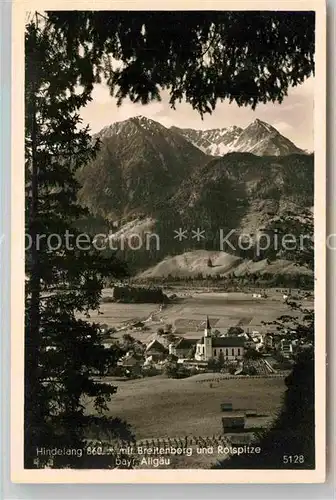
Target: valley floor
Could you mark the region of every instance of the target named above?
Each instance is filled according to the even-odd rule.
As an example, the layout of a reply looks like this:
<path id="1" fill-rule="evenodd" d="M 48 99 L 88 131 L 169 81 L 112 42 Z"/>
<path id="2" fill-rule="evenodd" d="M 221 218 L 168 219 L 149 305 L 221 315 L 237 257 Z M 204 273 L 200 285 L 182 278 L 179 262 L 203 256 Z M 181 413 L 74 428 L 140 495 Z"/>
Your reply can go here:
<path id="1" fill-rule="evenodd" d="M 252 293 L 227 293 L 201 289 L 197 290 L 179 286 L 164 291 L 170 295 L 175 294 L 176 298 L 162 312 L 157 304 L 131 304 L 107 302 L 101 304 L 100 315 L 96 311 L 90 312 L 90 320 L 105 325 L 109 328 L 114 327 L 117 331 L 114 337 L 121 338 L 124 333 L 129 333 L 136 339 L 147 344 L 156 333 L 158 329 L 170 324 L 176 328 L 176 333 L 188 338 L 200 338 L 203 333 L 205 317 L 209 316 L 212 328 L 222 330 L 234 326 L 239 326 L 246 330 L 264 332 L 272 330 L 272 326 L 262 323 L 273 321 L 282 315 L 288 314 L 288 306 L 284 303 L 283 296 L 284 292 L 280 289 L 274 289 L 266 290 L 267 298 L 254 299 Z M 304 302 L 306 308 L 313 308 L 313 298 Z M 145 328 L 137 328 L 132 326 L 139 321 L 144 322 Z M 112 292 L 105 288 L 103 296 L 108 296 Z"/>

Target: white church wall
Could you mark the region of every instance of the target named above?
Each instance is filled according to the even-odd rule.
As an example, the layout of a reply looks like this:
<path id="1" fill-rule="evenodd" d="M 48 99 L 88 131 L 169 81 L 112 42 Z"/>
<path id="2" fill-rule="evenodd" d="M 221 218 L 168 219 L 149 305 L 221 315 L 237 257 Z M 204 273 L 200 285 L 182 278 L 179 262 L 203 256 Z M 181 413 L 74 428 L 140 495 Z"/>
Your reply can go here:
<path id="1" fill-rule="evenodd" d="M 239 359 L 243 359 L 244 350 L 243 347 L 213 347 L 212 350 L 212 354 L 214 358 L 219 358 L 222 352 L 224 360 L 232 361 L 233 360 Z"/>

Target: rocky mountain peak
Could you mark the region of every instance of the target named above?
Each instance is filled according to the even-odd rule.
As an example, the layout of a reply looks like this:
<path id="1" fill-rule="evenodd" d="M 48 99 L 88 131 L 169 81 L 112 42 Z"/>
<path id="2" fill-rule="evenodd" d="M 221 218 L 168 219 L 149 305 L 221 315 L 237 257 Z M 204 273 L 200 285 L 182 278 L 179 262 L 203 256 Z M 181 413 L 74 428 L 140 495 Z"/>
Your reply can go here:
<path id="1" fill-rule="evenodd" d="M 281 134 L 275 127 L 266 122 L 257 118 L 244 129 L 234 125 L 224 128 L 205 130 L 181 129 L 173 128 L 204 152 L 213 156 L 222 156 L 227 153 L 234 152 L 249 152 L 261 156 L 280 156 L 292 154 L 301 154 L 306 153 Z"/>
<path id="2" fill-rule="evenodd" d="M 279 134 L 279 132 L 271 125 L 257 118 L 247 127 L 246 127 L 245 131 L 250 130 L 259 130 L 264 133 L 274 133 Z"/>

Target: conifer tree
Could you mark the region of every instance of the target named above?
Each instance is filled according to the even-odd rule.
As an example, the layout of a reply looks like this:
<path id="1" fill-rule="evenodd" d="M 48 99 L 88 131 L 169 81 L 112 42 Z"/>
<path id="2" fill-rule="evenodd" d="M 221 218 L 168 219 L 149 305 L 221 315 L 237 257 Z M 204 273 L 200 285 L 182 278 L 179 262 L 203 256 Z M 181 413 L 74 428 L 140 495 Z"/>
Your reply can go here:
<path id="1" fill-rule="evenodd" d="M 120 352 L 116 346 L 108 350 L 102 346 L 98 325 L 86 323 L 78 317 L 98 308 L 104 276 L 123 276 L 127 270 L 113 255 L 106 258 L 96 250 L 91 238 L 79 234 L 75 227 L 76 221 L 87 212 L 77 204 L 78 183 L 75 172 L 95 156 L 99 144 L 92 142 L 88 128 L 81 128 L 78 110 L 90 100 L 90 88 L 80 88 L 76 68 L 68 57 L 63 36 L 37 13 L 26 29 L 26 86 L 25 90 L 26 108 L 25 124 L 26 130 L 25 164 L 26 170 L 26 233 L 28 240 L 26 255 L 25 375 L 25 468 L 43 467 L 49 459 L 36 451 L 56 447 L 68 449 L 85 447 L 84 437 L 99 423 L 99 429 L 129 439 L 131 435 L 130 429 L 122 421 L 99 416 L 115 391 L 115 387 L 94 381 L 93 376 L 103 374 L 119 360 Z M 91 458 L 84 454 L 81 458 L 58 454 L 53 460 L 52 467 L 91 467 Z M 89 397 L 97 416 L 85 416 L 83 397 Z M 108 466 L 114 466 L 110 456 Z"/>

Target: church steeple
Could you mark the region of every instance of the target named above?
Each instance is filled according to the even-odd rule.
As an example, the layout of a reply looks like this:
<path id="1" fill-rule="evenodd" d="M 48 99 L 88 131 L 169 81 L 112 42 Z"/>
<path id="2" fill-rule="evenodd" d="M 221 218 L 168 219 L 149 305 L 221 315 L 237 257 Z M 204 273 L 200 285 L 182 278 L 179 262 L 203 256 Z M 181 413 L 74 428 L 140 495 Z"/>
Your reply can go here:
<path id="1" fill-rule="evenodd" d="M 212 349 L 212 338 L 210 321 L 208 315 L 206 318 L 206 326 L 204 332 L 204 358 L 205 360 L 209 360 L 213 356 Z"/>
<path id="2" fill-rule="evenodd" d="M 209 318 L 207 315 L 206 322 L 206 326 L 204 332 L 204 336 L 206 337 L 210 337 L 211 335 L 211 327 Z"/>

